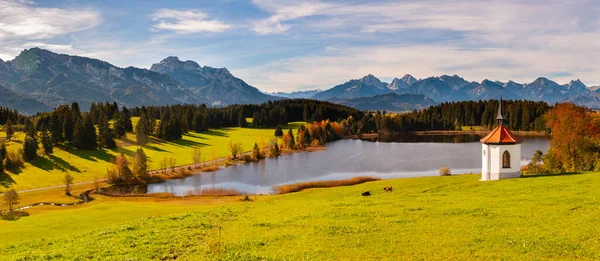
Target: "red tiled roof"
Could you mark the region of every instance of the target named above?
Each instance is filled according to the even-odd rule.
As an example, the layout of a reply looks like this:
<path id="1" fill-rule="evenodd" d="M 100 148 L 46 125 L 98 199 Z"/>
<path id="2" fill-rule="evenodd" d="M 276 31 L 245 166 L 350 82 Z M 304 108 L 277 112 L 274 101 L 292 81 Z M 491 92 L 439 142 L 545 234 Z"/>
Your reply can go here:
<path id="1" fill-rule="evenodd" d="M 522 140 L 511 132 L 509 129 L 503 126 L 499 126 L 496 128 L 483 138 L 480 140 L 482 143 L 489 144 L 517 144 L 522 143 Z"/>

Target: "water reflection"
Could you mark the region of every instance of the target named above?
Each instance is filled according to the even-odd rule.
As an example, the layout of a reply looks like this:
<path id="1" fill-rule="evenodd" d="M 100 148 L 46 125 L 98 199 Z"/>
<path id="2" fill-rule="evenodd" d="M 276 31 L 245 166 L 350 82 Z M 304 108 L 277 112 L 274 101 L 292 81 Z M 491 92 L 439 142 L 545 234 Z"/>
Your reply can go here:
<path id="1" fill-rule="evenodd" d="M 235 188 L 246 193 L 271 193 L 273 185 L 277 185 L 316 180 L 346 179 L 357 176 L 376 176 L 382 178 L 412 177 L 437 175 L 439 168 L 446 166 L 450 167 L 453 173 L 479 173 L 481 166 L 481 146 L 478 135 L 415 135 L 399 137 L 382 137 L 378 141 L 344 140 L 328 143 L 326 151 L 304 152 L 283 155 L 278 158 L 271 158 L 258 162 L 231 166 L 212 173 L 204 173 L 177 180 L 170 180 L 160 184 L 150 184 L 147 189 L 148 193 L 167 192 L 177 195 L 184 195 L 189 191 L 208 188 Z M 543 137 L 525 137 L 522 146 L 523 163 L 538 149 L 546 152 L 549 147 L 549 141 Z"/>

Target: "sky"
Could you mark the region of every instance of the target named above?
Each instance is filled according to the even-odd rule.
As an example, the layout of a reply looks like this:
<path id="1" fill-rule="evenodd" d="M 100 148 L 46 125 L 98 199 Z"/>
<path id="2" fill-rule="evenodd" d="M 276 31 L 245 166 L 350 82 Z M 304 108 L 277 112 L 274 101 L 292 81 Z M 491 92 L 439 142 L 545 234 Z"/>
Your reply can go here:
<path id="1" fill-rule="evenodd" d="M 211 67 L 226 67 L 237 77 L 266 92 L 324 89 L 371 74 L 386 82 L 409 73 L 417 78 L 456 74 L 470 81 L 494 80 L 527 83 L 544 76 L 561 84 L 579 78 L 587 85 L 600 85 L 600 1 L 475 1 L 471 0 L 415 1 L 324 1 L 253 0 L 167 1 L 127 0 L 80 1 L 72 0 L 39 1 L 27 0 L 0 0 L 0 59 L 11 60 L 24 49 L 38 47 L 61 53 L 97 58 L 121 67 L 134 66 L 146 69 L 168 56 L 177 56 L 182 60 L 192 60 Z"/>

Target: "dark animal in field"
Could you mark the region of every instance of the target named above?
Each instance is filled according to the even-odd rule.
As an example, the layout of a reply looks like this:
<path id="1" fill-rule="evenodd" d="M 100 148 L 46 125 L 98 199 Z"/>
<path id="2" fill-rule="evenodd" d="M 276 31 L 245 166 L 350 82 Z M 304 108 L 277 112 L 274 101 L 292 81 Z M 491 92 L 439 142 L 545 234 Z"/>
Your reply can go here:
<path id="1" fill-rule="evenodd" d="M 392 192 L 392 186 L 387 186 L 389 187 L 384 187 L 384 191 L 388 192 Z"/>
<path id="2" fill-rule="evenodd" d="M 371 196 L 371 193 L 368 191 L 364 192 L 363 191 L 362 196 Z"/>

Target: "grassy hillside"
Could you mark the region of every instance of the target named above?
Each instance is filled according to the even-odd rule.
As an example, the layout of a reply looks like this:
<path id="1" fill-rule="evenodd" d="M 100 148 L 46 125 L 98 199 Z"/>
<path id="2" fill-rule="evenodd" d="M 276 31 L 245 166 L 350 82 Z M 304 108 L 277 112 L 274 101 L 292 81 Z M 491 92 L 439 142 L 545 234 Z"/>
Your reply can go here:
<path id="1" fill-rule="evenodd" d="M 600 259 L 600 193 L 598 189 L 600 173 L 526 178 L 480 183 L 478 175 L 464 175 L 447 177 L 430 177 L 377 181 L 354 186 L 325 189 L 314 189 L 292 194 L 259 197 L 253 202 L 242 202 L 234 198 L 197 198 L 173 201 L 150 199 L 117 199 L 101 198 L 88 205 L 62 210 L 42 211 L 14 222 L 0 221 L 0 252 L 5 259 L 64 259 L 141 260 L 158 259 L 199 260 L 203 259 L 246 260 L 270 259 L 371 260 L 439 259 L 448 260 L 497 259 L 520 260 L 553 259 Z M 383 187 L 391 185 L 395 190 L 391 193 L 384 192 Z M 362 197 L 360 192 L 371 191 L 372 197 Z"/>
<path id="2" fill-rule="evenodd" d="M 52 155 L 40 157 L 30 163 L 26 163 L 25 167 L 15 172 L 0 173 L 0 192 L 4 191 L 8 186 L 21 190 L 58 185 L 62 184 L 63 176 L 68 172 L 75 177 L 75 182 L 83 182 L 105 177 L 107 167 L 114 156 L 121 152 L 127 155 L 133 155 L 138 147 L 136 141 L 134 133 L 128 133 L 125 139 L 117 140 L 118 148 L 113 150 L 82 150 L 71 149 L 67 151 L 60 147 L 55 147 Z M 143 149 L 149 158 L 150 169 L 158 169 L 160 160 L 166 157 L 176 157 L 178 166 L 193 163 L 192 154 L 195 147 L 201 147 L 202 158 L 209 161 L 213 155 L 218 158 L 228 156 L 227 143 L 230 141 L 242 143 L 245 150 L 250 151 L 254 143 L 264 139 L 266 143 L 273 137 L 274 129 L 236 128 L 226 128 L 222 129 L 214 129 L 200 133 L 191 132 L 184 135 L 182 139 L 167 142 L 155 139 Z M 9 142 L 8 149 L 15 148 L 22 148 L 23 133 L 17 133 L 12 142 Z M 298 128 L 300 123 L 293 123 L 287 127 Z"/>

